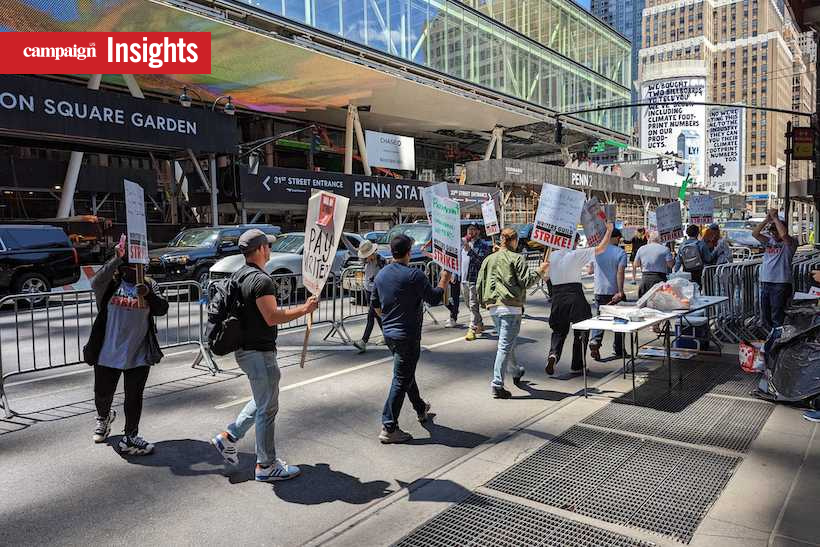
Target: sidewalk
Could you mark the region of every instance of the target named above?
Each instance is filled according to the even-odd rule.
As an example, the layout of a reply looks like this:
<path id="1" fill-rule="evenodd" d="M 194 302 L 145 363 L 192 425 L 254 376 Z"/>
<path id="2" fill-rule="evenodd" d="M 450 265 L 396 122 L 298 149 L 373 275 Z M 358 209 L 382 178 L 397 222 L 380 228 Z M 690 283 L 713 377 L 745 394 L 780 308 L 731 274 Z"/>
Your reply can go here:
<path id="1" fill-rule="evenodd" d="M 514 430 L 485 442 L 463 457 L 421 479 L 314 539 L 311 545 L 495 546 L 500 545 L 680 545 L 709 546 L 820 545 L 820 520 L 816 516 L 820 500 L 820 439 L 816 425 L 801 419 L 801 411 L 748 397 L 755 378 L 740 371 L 734 353 L 684 363 L 684 383 L 667 392 L 665 370 L 656 362 L 644 361 L 639 364 L 638 406 L 631 405 L 631 380 L 615 373 L 600 381 L 594 397 L 573 396 Z"/>

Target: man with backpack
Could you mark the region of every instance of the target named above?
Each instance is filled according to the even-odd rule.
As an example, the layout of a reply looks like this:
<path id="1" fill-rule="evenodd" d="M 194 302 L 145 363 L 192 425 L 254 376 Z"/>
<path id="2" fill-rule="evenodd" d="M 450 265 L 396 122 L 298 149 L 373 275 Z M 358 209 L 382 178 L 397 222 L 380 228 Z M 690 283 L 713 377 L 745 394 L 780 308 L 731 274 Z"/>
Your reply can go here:
<path id="1" fill-rule="evenodd" d="M 276 358 L 277 325 L 288 322 L 313 312 L 318 306 L 318 297 L 310 296 L 304 304 L 288 308 L 278 308 L 274 283 L 264 268 L 270 257 L 270 236 L 258 229 L 250 229 L 240 236 L 238 245 L 246 261 L 246 265 L 231 276 L 232 293 L 227 300 L 230 306 L 229 313 L 239 319 L 239 346 L 235 352 L 236 362 L 249 379 L 253 397 L 226 430 L 215 436 L 211 441 L 225 461 L 232 465 L 238 465 L 238 453 L 236 444 L 252 426 L 256 425 L 256 448 L 257 462 L 254 479 L 263 483 L 291 479 L 300 473 L 299 467 L 288 465 L 276 456 L 274 440 L 275 419 L 278 409 L 279 382 L 281 377 Z M 209 334 L 209 343 L 213 343 L 213 335 Z"/>
<path id="2" fill-rule="evenodd" d="M 712 251 L 707 242 L 699 239 L 700 227 L 696 225 L 692 224 L 687 227 L 686 233 L 688 237 L 680 246 L 677 254 L 673 271 L 678 272 L 682 267 L 683 271 L 690 273 L 692 281 L 700 285 L 704 266 L 713 261 Z"/>

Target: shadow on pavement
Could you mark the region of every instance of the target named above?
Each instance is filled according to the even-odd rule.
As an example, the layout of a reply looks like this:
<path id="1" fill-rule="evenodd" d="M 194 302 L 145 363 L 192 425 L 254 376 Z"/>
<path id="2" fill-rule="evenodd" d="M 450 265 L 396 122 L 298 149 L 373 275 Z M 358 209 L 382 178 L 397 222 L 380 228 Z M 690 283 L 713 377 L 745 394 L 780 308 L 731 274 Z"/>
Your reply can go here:
<path id="1" fill-rule="evenodd" d="M 431 418 L 421 425 L 431 434 L 429 438 L 414 438 L 406 444 L 413 445 L 426 445 L 433 444 L 445 446 L 452 448 L 473 448 L 486 441 L 488 437 L 468 431 L 458 430 L 434 423 L 435 414 L 430 413 Z"/>
<path id="2" fill-rule="evenodd" d="M 470 495 L 471 491 L 465 488 L 459 484 L 447 479 L 434 479 L 420 478 L 411 483 L 407 483 L 400 480 L 397 481 L 401 488 L 407 488 L 409 492 L 408 497 L 409 501 L 422 502 L 460 502 Z"/>
<path id="3" fill-rule="evenodd" d="M 529 395 L 513 395 L 510 399 L 538 399 L 557 402 L 576 394 L 567 392 L 548 390 L 538 389 L 532 386 L 537 385 L 527 381 L 522 381 L 519 387 L 522 390 L 526 391 Z"/>
<path id="4" fill-rule="evenodd" d="M 117 448 L 121 435 L 109 437 L 107 443 L 123 459 L 132 464 L 150 467 L 167 467 L 174 475 L 181 476 L 222 475 L 227 476 L 237 472 L 244 472 L 244 469 L 233 469 L 227 466 L 210 442 L 206 441 L 190 439 L 181 439 L 155 442 L 155 452 L 146 456 L 133 456 L 120 454 Z M 239 457 L 242 465 L 255 461 L 255 454 L 240 452 Z M 250 466 L 250 478 L 253 478 L 253 466 Z"/>
<path id="5" fill-rule="evenodd" d="M 314 465 L 297 464 L 301 470 L 301 476 L 291 480 L 278 482 L 273 484 L 273 491 L 277 497 L 286 502 L 307 505 L 314 505 L 339 501 L 351 504 L 364 504 L 384 497 L 392 493 L 388 482 L 380 480 L 363 482 L 359 478 L 343 472 L 331 469 L 330 465 L 326 463 L 318 463 Z"/>

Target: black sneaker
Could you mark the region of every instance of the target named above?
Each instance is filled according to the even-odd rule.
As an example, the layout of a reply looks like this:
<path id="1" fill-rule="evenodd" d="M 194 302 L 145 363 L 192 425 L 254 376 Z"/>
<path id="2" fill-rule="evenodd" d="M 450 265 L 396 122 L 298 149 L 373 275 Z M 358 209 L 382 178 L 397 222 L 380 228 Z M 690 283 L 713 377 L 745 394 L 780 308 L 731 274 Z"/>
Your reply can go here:
<path id="1" fill-rule="evenodd" d="M 432 416 L 430 413 L 431 405 L 428 401 L 424 403 L 425 406 L 424 411 L 417 413 L 418 421 L 423 424 L 427 422 Z"/>
<path id="2" fill-rule="evenodd" d="M 515 376 L 513 376 L 513 382 L 515 386 L 520 388 L 521 386 L 522 379 L 524 375 L 524 371 L 521 371 L 519 375 Z"/>
<path id="3" fill-rule="evenodd" d="M 551 375 L 555 374 L 555 366 L 557 362 L 557 357 L 553 354 L 548 355 L 547 363 L 545 369 L 546 374 Z"/>
<path id="4" fill-rule="evenodd" d="M 140 456 L 152 453 L 154 449 L 154 445 L 148 442 L 138 434 L 132 435 L 134 436 L 124 435 L 119 443 L 119 449 L 121 453 L 128 455 Z"/>
<path id="5" fill-rule="evenodd" d="M 590 355 L 594 360 L 599 361 L 601 360 L 600 349 L 600 345 L 595 343 L 590 343 L 589 346 Z"/>
<path id="6" fill-rule="evenodd" d="M 111 431 L 111 425 L 114 421 L 116 417 L 116 411 L 112 410 L 111 409 L 107 417 L 102 417 L 98 416 L 96 419 L 96 424 L 93 436 L 93 441 L 96 443 L 101 443 L 105 442 Z"/>
<path id="7" fill-rule="evenodd" d="M 492 392 L 493 398 L 498 399 L 511 399 L 511 393 L 502 387 L 492 387 Z"/>

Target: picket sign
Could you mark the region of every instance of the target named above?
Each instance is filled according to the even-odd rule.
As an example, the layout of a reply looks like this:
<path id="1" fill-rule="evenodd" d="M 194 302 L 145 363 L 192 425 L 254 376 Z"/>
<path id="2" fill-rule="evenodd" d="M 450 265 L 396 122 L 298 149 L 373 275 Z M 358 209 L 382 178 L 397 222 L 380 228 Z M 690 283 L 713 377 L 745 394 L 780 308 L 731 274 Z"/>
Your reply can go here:
<path id="1" fill-rule="evenodd" d="M 500 229 L 494 199 L 491 198 L 484 202 L 483 202 L 481 206 L 486 235 L 491 237 L 496 234 L 500 233 Z"/>
<path id="2" fill-rule="evenodd" d="M 694 195 L 689 198 L 689 207 L 690 223 L 700 225 L 706 225 L 711 224 L 714 220 L 714 197 L 707 195 Z"/>
<path id="3" fill-rule="evenodd" d="M 586 198 L 585 193 L 544 182 L 539 200 L 531 239 L 548 247 L 559 249 L 572 249 L 577 232 L 577 225 L 580 219 Z"/>
<path id="4" fill-rule="evenodd" d="M 656 211 L 657 225 L 660 241 L 665 242 L 676 240 L 683 236 L 683 228 L 680 205 L 679 201 L 674 201 L 657 208 Z"/>
<path id="5" fill-rule="evenodd" d="M 432 248 L 433 260 L 454 275 L 458 275 L 460 271 L 461 232 L 460 223 L 460 204 L 454 200 L 433 194 L 431 198 L 432 212 Z"/>

